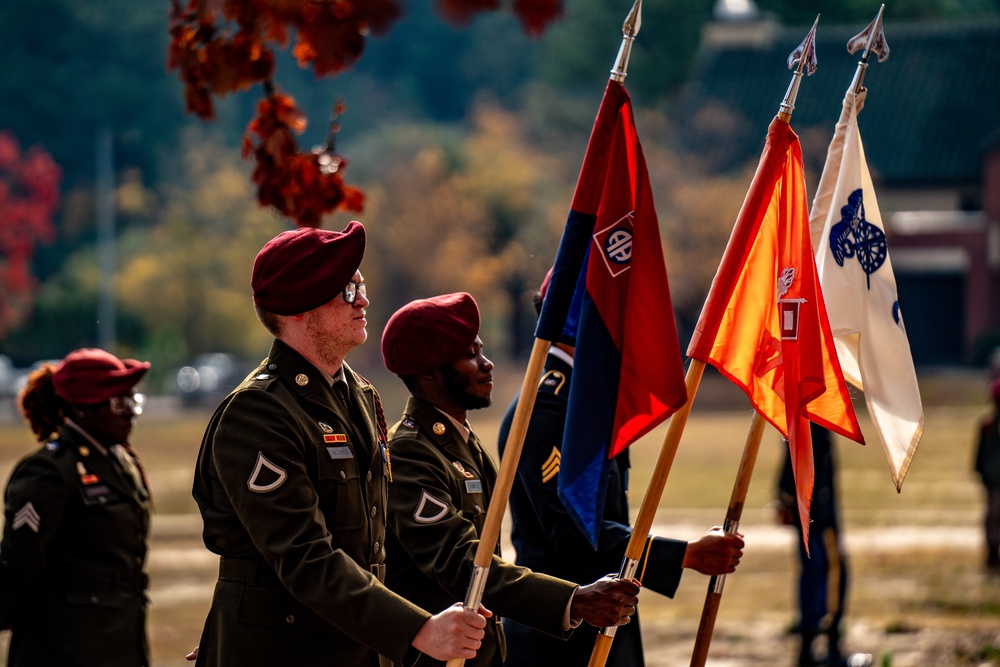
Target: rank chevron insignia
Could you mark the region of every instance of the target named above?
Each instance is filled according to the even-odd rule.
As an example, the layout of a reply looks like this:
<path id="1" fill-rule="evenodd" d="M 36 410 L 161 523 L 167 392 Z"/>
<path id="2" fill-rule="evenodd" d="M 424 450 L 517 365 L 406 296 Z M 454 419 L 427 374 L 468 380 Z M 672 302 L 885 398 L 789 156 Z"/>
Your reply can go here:
<path id="1" fill-rule="evenodd" d="M 40 516 L 35 509 L 29 500 L 14 516 L 12 527 L 14 531 L 23 526 L 29 527 L 33 532 L 38 533 L 40 528 Z"/>
<path id="2" fill-rule="evenodd" d="M 554 446 L 552 452 L 542 466 L 542 479 L 543 483 L 547 483 L 556 477 L 559 472 L 561 460 L 561 455 L 559 450 Z"/>

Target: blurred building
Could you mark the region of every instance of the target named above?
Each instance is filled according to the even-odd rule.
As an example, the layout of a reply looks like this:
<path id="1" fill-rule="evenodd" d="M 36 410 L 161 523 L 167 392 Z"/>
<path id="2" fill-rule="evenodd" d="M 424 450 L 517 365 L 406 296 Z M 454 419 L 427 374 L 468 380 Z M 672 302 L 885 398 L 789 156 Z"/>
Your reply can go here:
<path id="1" fill-rule="evenodd" d="M 993 347 L 1000 346 L 1000 76 L 1000 18 L 963 22 L 894 22 L 889 6 L 883 22 L 891 57 L 881 64 L 872 56 L 864 82 L 869 91 L 859 123 L 888 238 L 901 306 L 914 359 L 918 365 L 966 363 L 985 364 Z M 786 27 L 757 11 L 749 0 L 719 0 L 715 20 L 709 23 L 688 85 L 679 101 L 676 116 L 682 148 L 700 154 L 717 174 L 740 168 L 759 158 L 768 125 L 776 113 L 792 76 L 785 66 L 788 55 L 803 39 L 809 26 Z M 802 81 L 791 124 L 801 138 L 811 199 L 846 92 L 861 54 L 847 54 L 846 43 L 866 25 L 824 25 L 821 19 L 817 33 L 818 71 Z"/>

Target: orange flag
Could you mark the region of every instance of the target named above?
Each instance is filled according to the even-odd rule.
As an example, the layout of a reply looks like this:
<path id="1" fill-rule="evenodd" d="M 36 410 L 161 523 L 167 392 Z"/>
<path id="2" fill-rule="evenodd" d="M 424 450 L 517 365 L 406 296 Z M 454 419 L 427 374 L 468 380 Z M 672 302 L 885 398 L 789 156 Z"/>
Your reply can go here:
<path id="1" fill-rule="evenodd" d="M 763 155 L 740 212 L 687 352 L 688 356 L 712 365 L 746 392 L 756 410 L 790 441 L 804 542 L 808 543 L 809 510 L 813 486 L 813 465 L 809 421 L 813 421 L 857 442 L 864 442 L 838 360 L 817 276 L 810 233 L 803 164 L 798 138 L 786 122 L 776 117 L 771 123 Z"/>

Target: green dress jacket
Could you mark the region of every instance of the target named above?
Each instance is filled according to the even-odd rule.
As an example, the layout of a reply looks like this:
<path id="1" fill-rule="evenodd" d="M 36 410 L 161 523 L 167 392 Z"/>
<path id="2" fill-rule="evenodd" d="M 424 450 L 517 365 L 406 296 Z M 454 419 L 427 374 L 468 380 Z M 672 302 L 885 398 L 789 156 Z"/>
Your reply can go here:
<path id="1" fill-rule="evenodd" d="M 148 493 L 144 483 L 131 477 L 109 451 L 101 451 L 73 428 L 64 425 L 58 437 L 18 463 L 12 473 L 5 491 L 5 522 L 0 550 L 0 617 L 12 630 L 7 666 L 67 665 L 105 667 L 146 667 L 149 663 L 146 624 L 148 578 L 145 571 L 150 512 Z"/>
<path id="2" fill-rule="evenodd" d="M 408 401 L 402 419 L 390 429 L 393 481 L 390 486 L 387 585 L 399 594 L 434 613 L 465 599 L 480 538 L 497 472 L 497 466 L 473 433 L 467 442 L 453 423 L 430 403 L 412 396 Z M 563 632 L 564 615 L 577 585 L 504 562 L 497 544 L 483 595 L 483 605 L 495 614 L 489 619 L 483 644 L 474 660 L 465 661 L 470 667 L 502 665 L 506 652 L 501 620 L 504 615 L 561 638 L 569 635 Z M 442 665 L 424 654 L 417 662 L 421 665 Z"/>
<path id="3" fill-rule="evenodd" d="M 387 466 L 380 406 L 375 388 L 344 365 L 350 400 L 337 395 L 314 366 L 281 341 L 275 341 L 267 358 L 218 407 L 206 431 L 198 458 L 193 493 L 203 517 L 205 545 L 221 557 L 219 578 L 200 643 L 197 665 L 377 666 L 379 654 L 400 661 L 429 614 L 388 590 L 379 580 L 384 573 Z"/>

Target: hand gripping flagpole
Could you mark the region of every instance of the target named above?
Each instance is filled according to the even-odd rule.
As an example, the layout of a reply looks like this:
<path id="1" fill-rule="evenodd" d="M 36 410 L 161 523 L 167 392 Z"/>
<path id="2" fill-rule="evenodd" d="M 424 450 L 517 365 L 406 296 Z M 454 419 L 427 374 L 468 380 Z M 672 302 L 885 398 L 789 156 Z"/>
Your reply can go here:
<path id="1" fill-rule="evenodd" d="M 480 607 L 484 590 L 510 492 L 512 487 L 535 401 L 537 390 L 551 342 L 540 338 L 535 338 L 501 463 L 477 549 L 472 573 L 464 602 L 467 608 L 476 610 Z M 623 39 L 610 78 L 620 83 L 625 80 L 632 43 L 641 23 L 641 0 L 636 0 L 623 26 Z M 447 662 L 447 667 L 463 667 L 465 659 L 454 659 Z"/>
<path id="2" fill-rule="evenodd" d="M 764 429 L 765 421 L 761 413 L 755 410 L 751 423 L 723 527 L 726 532 L 732 534 L 737 533 Z M 692 667 L 704 667 L 706 661 L 727 574 L 711 576 L 690 664 Z M 810 75 L 816 70 L 815 45 L 815 35 L 819 18 L 818 17 L 801 45 L 791 53 L 788 60 L 790 68 L 796 67 L 792 80 L 780 106 L 778 116 L 786 122 L 790 121 L 803 71 Z"/>

